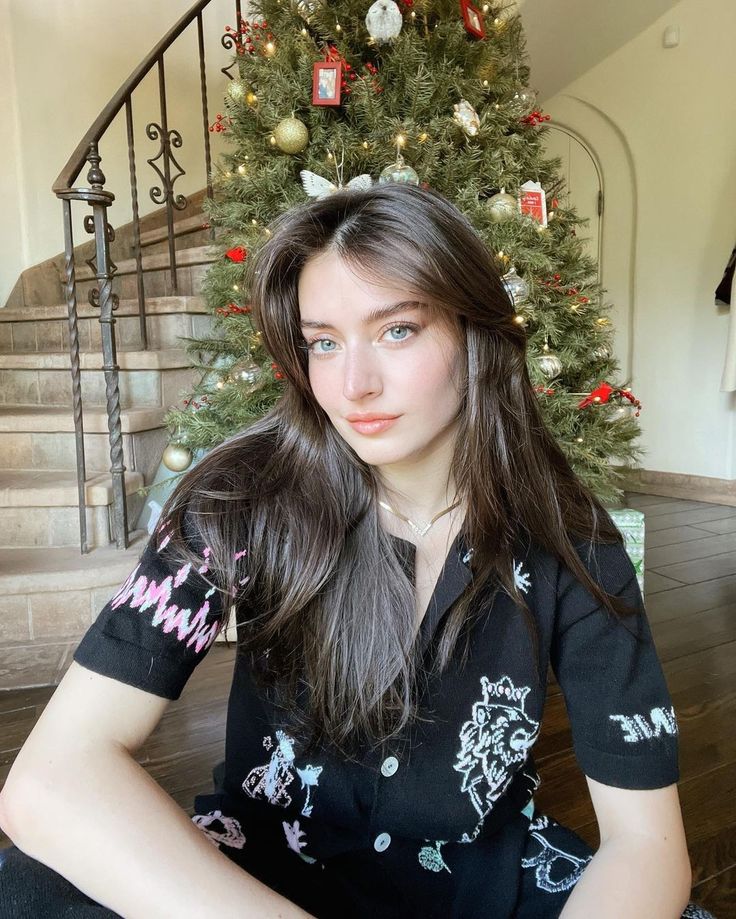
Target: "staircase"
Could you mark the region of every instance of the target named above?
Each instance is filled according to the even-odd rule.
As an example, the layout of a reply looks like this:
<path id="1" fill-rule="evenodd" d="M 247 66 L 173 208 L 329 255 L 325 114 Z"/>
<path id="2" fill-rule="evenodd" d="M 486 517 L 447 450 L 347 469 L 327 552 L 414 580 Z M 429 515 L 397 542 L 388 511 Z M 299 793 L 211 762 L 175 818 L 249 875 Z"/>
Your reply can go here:
<path id="1" fill-rule="evenodd" d="M 132 531 L 130 547 L 120 551 L 112 544 L 110 513 L 112 483 L 98 308 L 88 305 L 88 290 L 97 284 L 83 260 L 90 255 L 90 242 L 75 249 L 86 470 L 87 525 L 90 553 L 82 556 L 79 546 L 79 514 L 67 312 L 62 283 L 63 255 L 25 272 L 6 308 L 0 310 L 0 690 L 58 683 L 82 634 L 133 567 L 148 533 Z M 195 378 L 180 337 L 210 335 L 211 319 L 199 294 L 202 280 L 214 256 L 199 193 L 175 224 L 177 291 L 172 290 L 164 209 L 141 219 L 141 250 L 143 258 L 148 350 L 141 350 L 136 273 L 131 226 L 118 229 L 112 251 L 117 268 L 112 290 L 121 298 L 115 317 L 129 527 L 133 528 L 146 499 L 135 491 L 154 479 L 168 435 L 162 421 L 168 407 L 181 403 Z"/>

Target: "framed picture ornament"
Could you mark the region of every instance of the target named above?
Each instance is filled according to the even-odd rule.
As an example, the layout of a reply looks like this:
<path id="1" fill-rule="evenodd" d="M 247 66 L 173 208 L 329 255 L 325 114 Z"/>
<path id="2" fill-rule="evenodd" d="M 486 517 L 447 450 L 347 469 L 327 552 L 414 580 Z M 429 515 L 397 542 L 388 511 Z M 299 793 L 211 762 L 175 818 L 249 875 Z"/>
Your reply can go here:
<path id="1" fill-rule="evenodd" d="M 467 0 L 460 0 L 461 9 L 466 30 L 471 34 L 479 38 L 484 38 L 486 34 L 481 10 L 476 7 Z"/>
<path id="2" fill-rule="evenodd" d="M 338 61 L 319 61 L 314 63 L 313 70 L 313 86 L 312 105 L 338 106 L 341 104 L 341 91 L 342 63 Z"/>

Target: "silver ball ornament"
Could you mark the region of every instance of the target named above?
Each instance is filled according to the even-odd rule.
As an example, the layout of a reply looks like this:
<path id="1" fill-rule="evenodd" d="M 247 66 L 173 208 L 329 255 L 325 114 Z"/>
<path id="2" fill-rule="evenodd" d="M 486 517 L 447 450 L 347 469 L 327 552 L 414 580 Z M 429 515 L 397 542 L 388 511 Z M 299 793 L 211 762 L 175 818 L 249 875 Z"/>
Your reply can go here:
<path id="1" fill-rule="evenodd" d="M 419 185 L 419 177 L 415 170 L 404 162 L 403 157 L 399 154 L 395 163 L 389 165 L 384 168 L 380 174 L 378 181 L 379 183 L 394 182 L 408 184 Z"/>
<path id="2" fill-rule="evenodd" d="M 542 354 L 537 359 L 538 366 L 541 372 L 547 380 L 551 381 L 560 375 L 563 370 L 563 365 L 561 360 L 557 354 L 549 349 L 549 346 L 545 343 Z"/>
<path id="3" fill-rule="evenodd" d="M 502 280 L 506 289 L 513 301 L 514 305 L 518 305 L 526 301 L 529 291 L 526 281 L 518 275 L 515 266 L 512 266 L 510 270 L 503 275 Z"/>
<path id="4" fill-rule="evenodd" d="M 519 207 L 517 199 L 513 196 L 506 193 L 505 188 L 502 188 L 500 193 L 494 195 L 487 200 L 486 205 L 490 214 L 491 221 L 495 223 L 500 223 L 512 218 L 519 213 Z"/>

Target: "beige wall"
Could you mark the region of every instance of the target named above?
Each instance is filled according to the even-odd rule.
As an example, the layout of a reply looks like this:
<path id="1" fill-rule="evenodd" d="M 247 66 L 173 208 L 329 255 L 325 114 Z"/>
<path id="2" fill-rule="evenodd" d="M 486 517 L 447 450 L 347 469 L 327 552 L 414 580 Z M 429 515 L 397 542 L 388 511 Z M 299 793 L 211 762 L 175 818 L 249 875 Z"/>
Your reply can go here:
<path id="1" fill-rule="evenodd" d="M 23 183 L 21 170 L 20 137 L 18 122 L 18 96 L 15 83 L 14 50 L 10 25 L 10 0 L 0 0 L 0 123 L 2 127 L 3 141 L 0 145 L 0 207 L 2 211 L 0 222 L 0 306 L 3 305 L 20 270 L 31 263 L 23 199 L 20 190 Z"/>
<path id="2" fill-rule="evenodd" d="M 21 270 L 63 251 L 61 204 L 50 191 L 53 182 L 99 112 L 141 60 L 190 6 L 193 0 L 127 0 L 121 3 L 101 3 L 97 0 L 46 0 L 42 7 L 20 0 L 0 0 L 0 121 L 4 138 L 0 148 L 0 197 L 2 205 L 0 275 L 0 305 L 4 304 Z M 175 191 L 189 192 L 205 187 L 203 132 L 199 99 L 199 75 L 196 67 L 197 36 L 195 23 L 165 57 L 168 94 L 169 126 L 180 130 L 185 144 L 175 154 L 188 174 L 177 182 Z M 155 209 L 148 192 L 157 179 L 145 160 L 156 154 L 158 146 L 143 134 L 146 122 L 159 119 L 157 74 L 153 72 L 134 95 L 137 162 L 141 213 Z M 234 3 L 229 0 L 213 0 L 203 13 L 208 64 L 210 121 L 221 108 L 225 79 L 218 69 L 226 64 L 228 54 L 219 43 L 225 25 L 234 23 Z M 123 113 L 110 129 L 112 133 L 101 149 L 108 188 L 120 196 L 110 220 L 115 226 L 129 221 L 129 175 Z M 80 225 L 85 208 L 79 205 L 74 234 L 77 242 L 89 238 Z M 216 149 L 220 149 L 221 136 L 211 134 Z M 76 184 L 85 185 L 86 168 Z"/>
<path id="3" fill-rule="evenodd" d="M 736 68 L 733 41 L 736 30 L 736 5 L 730 0 L 682 0 L 656 22 L 543 104 L 552 117 L 573 129 L 590 145 L 602 167 L 611 219 L 604 220 L 609 257 L 623 266 L 625 252 L 633 245 L 633 272 L 629 296 L 625 277 L 616 278 L 617 353 L 631 373 L 631 389 L 642 401 L 642 464 L 645 469 L 727 479 L 736 479 L 736 393 L 720 391 L 729 317 L 714 306 L 714 292 L 736 240 L 736 127 L 734 95 Z M 681 46 L 670 50 L 662 47 L 662 31 L 670 24 L 680 26 Z M 628 183 L 633 191 L 633 236 L 618 195 L 631 193 L 621 183 Z"/>

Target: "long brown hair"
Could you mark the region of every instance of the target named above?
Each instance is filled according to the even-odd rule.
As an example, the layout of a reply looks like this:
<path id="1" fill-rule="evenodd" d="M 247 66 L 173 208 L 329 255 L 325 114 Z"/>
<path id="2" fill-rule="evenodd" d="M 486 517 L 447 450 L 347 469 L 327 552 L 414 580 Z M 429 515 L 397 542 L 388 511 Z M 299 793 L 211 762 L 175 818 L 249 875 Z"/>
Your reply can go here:
<path id="1" fill-rule="evenodd" d="M 283 394 L 270 412 L 210 451 L 180 482 L 161 513 L 173 533 L 169 549 L 189 559 L 185 526 L 212 550 L 210 567 L 236 616 L 239 653 L 248 654 L 256 677 L 315 744 L 327 741 L 349 755 L 356 743 L 390 738 L 417 716 L 416 695 L 424 672 L 417 655 L 414 590 L 377 515 L 379 480 L 376 469 L 363 462 L 337 432 L 311 392 L 298 301 L 298 277 L 308 258 L 327 251 L 337 254 L 356 273 L 416 292 L 456 328 L 466 357 L 458 433 L 452 464 L 456 486 L 468 507 L 463 533 L 472 552 L 472 582 L 443 620 L 432 668 L 441 673 L 454 653 L 466 658 L 470 620 L 489 608 L 488 588 L 503 588 L 523 611 L 538 661 L 535 620 L 514 580 L 514 555 L 533 542 L 561 560 L 602 605 L 620 617 L 632 612 L 618 597 L 610 597 L 589 574 L 572 540 L 623 544 L 623 537 L 595 495 L 579 480 L 543 420 L 528 372 L 526 335 L 488 249 L 467 218 L 440 192 L 389 182 L 360 191 L 346 189 L 290 209 L 273 220 L 268 239 L 249 261 L 247 280 L 254 324 L 267 351 L 284 374 Z"/>

